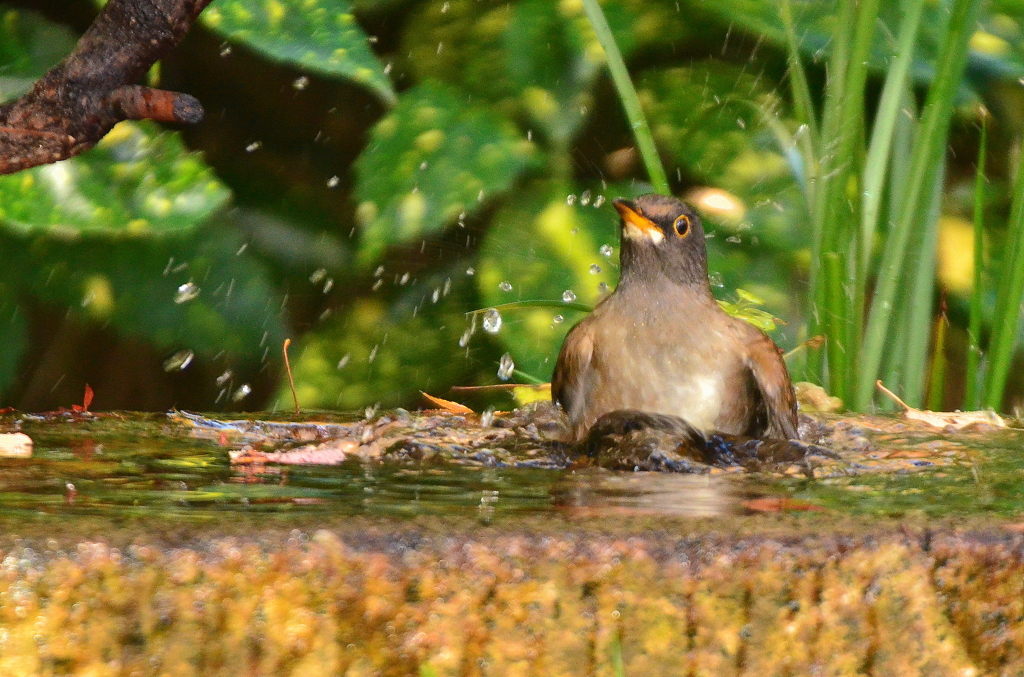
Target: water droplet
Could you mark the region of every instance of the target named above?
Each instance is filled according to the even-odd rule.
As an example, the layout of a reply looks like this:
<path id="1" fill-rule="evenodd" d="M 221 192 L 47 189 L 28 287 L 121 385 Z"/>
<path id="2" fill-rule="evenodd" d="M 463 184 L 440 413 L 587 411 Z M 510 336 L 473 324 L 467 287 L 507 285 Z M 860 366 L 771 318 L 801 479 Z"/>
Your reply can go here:
<path id="1" fill-rule="evenodd" d="M 497 373 L 498 378 L 504 381 L 508 380 L 511 376 L 515 368 L 515 365 L 512 356 L 506 352 L 501 356 Z"/>
<path id="2" fill-rule="evenodd" d="M 511 292 L 513 288 L 512 284 L 507 281 L 502 281 L 499 285 L 499 289 L 504 292 Z"/>
<path id="3" fill-rule="evenodd" d="M 385 75 L 389 75 L 393 68 L 393 64 L 392 62 L 388 62 L 385 66 L 383 70 L 383 71 Z"/>
<path id="4" fill-rule="evenodd" d="M 603 281 L 599 283 L 598 287 L 598 291 L 600 294 L 604 294 L 608 292 L 609 287 L 608 287 L 607 283 Z"/>
<path id="5" fill-rule="evenodd" d="M 336 188 L 340 182 L 340 178 L 336 175 L 329 178 L 327 182 L 327 188 Z"/>
<path id="6" fill-rule="evenodd" d="M 319 268 L 313 272 L 310 276 L 309 281 L 313 284 L 317 284 L 321 282 L 326 276 L 327 272 L 325 268 Z"/>
<path id="7" fill-rule="evenodd" d="M 449 11 L 450 7 L 450 2 L 444 2 L 441 9 L 441 13 L 446 13 Z"/>
<path id="8" fill-rule="evenodd" d="M 371 350 L 369 354 L 367 359 L 368 363 L 372 363 L 376 358 L 379 347 L 380 344 L 376 344 Z"/>
<path id="9" fill-rule="evenodd" d="M 381 265 L 376 268 L 374 272 L 373 277 L 378 278 L 383 274 L 385 269 L 383 265 Z"/>
<path id="10" fill-rule="evenodd" d="M 480 419 L 481 426 L 486 427 L 490 427 L 493 421 L 494 415 L 494 411 L 492 407 L 481 414 Z"/>
<path id="11" fill-rule="evenodd" d="M 339 361 L 336 368 L 339 370 L 343 369 L 349 362 L 351 358 L 351 353 L 346 353 Z"/>
<path id="12" fill-rule="evenodd" d="M 376 291 L 380 289 L 383 283 L 383 279 L 379 279 L 372 285 L 371 289 L 372 291 Z"/>
<path id="13" fill-rule="evenodd" d="M 596 264 L 591 264 L 589 271 L 592 274 L 600 274 L 602 271 L 601 267 L 597 264 L 595 263 Z"/>
<path id="14" fill-rule="evenodd" d="M 478 193 L 478 194 L 477 198 L 478 202 L 483 202 L 485 197 L 485 191 L 481 189 Z"/>
<path id="15" fill-rule="evenodd" d="M 591 194 L 590 190 L 584 190 L 580 196 L 580 203 L 582 206 L 586 206 L 590 204 L 591 198 Z"/>
<path id="16" fill-rule="evenodd" d="M 564 320 L 564 319 L 563 315 L 559 314 L 553 317 L 553 323 L 556 324 L 561 324 Z"/>
<path id="17" fill-rule="evenodd" d="M 436 54 L 440 55 L 443 49 L 443 43 L 439 42 L 437 47 Z"/>
<path id="18" fill-rule="evenodd" d="M 194 359 L 194 355 L 193 351 L 185 349 L 176 353 L 166 360 L 163 364 L 165 372 L 181 371 L 188 367 Z"/>
<path id="19" fill-rule="evenodd" d="M 400 277 L 399 284 L 403 286 L 408 283 L 408 282 L 410 278 L 410 274 L 407 272 Z"/>
<path id="20" fill-rule="evenodd" d="M 232 53 L 232 49 L 231 45 L 223 44 L 220 50 L 220 57 L 226 57 Z"/>
<path id="21" fill-rule="evenodd" d="M 603 195 L 599 195 L 594 198 L 593 207 L 598 208 L 603 205 L 605 201 L 605 197 Z"/>
<path id="22" fill-rule="evenodd" d="M 737 124 L 741 130 L 746 128 L 746 122 L 742 118 L 738 118 L 737 120 Z"/>
<path id="23" fill-rule="evenodd" d="M 220 387 L 224 386 L 233 376 L 233 372 L 231 370 L 227 370 L 216 378 L 216 385 Z"/>
<path id="24" fill-rule="evenodd" d="M 577 196 L 574 194 L 569 194 L 566 199 L 566 203 L 571 206 L 576 204 L 577 200 Z"/>
<path id="25" fill-rule="evenodd" d="M 441 291 L 440 288 L 435 288 L 432 293 L 432 303 L 436 304 L 439 300 Z"/>
<path id="26" fill-rule="evenodd" d="M 741 243 L 741 238 L 738 236 L 734 235 L 726 238 L 726 242 L 736 244 Z"/>
<path id="27" fill-rule="evenodd" d="M 575 227 L 571 229 L 570 234 L 574 236 L 578 234 L 579 232 L 579 228 L 577 227 Z"/>
<path id="28" fill-rule="evenodd" d="M 428 161 L 424 161 L 420 164 L 419 168 L 422 172 L 422 170 L 426 170 L 428 167 Z"/>
<path id="29" fill-rule="evenodd" d="M 333 288 L 334 282 L 333 278 L 328 278 L 325 283 L 323 287 L 323 293 L 326 294 Z"/>
<path id="30" fill-rule="evenodd" d="M 299 91 L 305 90 L 308 86 L 311 80 L 306 76 L 300 76 L 294 80 L 292 84 L 293 88 Z"/>
<path id="31" fill-rule="evenodd" d="M 475 268 L 471 267 L 470 267 L 466 269 L 466 274 L 467 276 L 471 276 L 475 275 Z"/>
<path id="32" fill-rule="evenodd" d="M 606 257 L 611 257 L 614 251 L 612 245 L 605 244 L 600 247 L 599 251 L 602 255 Z"/>
<path id="33" fill-rule="evenodd" d="M 466 329 L 462 335 L 459 340 L 459 347 L 465 348 L 468 344 L 474 332 L 473 327 Z"/>
<path id="34" fill-rule="evenodd" d="M 251 153 L 261 148 L 263 143 L 260 141 L 254 141 L 245 147 L 246 152 Z"/>
<path id="35" fill-rule="evenodd" d="M 718 271 L 714 271 L 709 274 L 709 282 L 711 286 L 720 288 L 724 286 L 722 274 Z"/>
<path id="36" fill-rule="evenodd" d="M 527 131 L 527 137 L 528 141 L 532 141 L 532 129 Z"/>
<path id="37" fill-rule="evenodd" d="M 236 402 L 240 401 L 246 397 L 251 393 L 251 386 L 248 384 L 242 384 L 232 395 L 232 400 Z"/>
<path id="38" fill-rule="evenodd" d="M 445 281 L 442 293 L 443 296 L 448 296 L 451 290 L 451 277 L 445 279 Z"/>
<path id="39" fill-rule="evenodd" d="M 200 293 L 200 288 L 192 282 L 189 282 L 178 286 L 174 299 L 175 304 L 183 304 L 196 298 Z"/>
<path id="40" fill-rule="evenodd" d="M 494 334 L 498 333 L 502 324 L 502 317 L 499 311 L 493 308 L 486 310 L 483 316 L 482 323 L 483 329 L 489 333 Z"/>
<path id="41" fill-rule="evenodd" d="M 568 303 L 574 302 L 577 298 L 575 293 L 571 290 L 565 290 L 562 294 L 562 298 L 563 302 Z"/>

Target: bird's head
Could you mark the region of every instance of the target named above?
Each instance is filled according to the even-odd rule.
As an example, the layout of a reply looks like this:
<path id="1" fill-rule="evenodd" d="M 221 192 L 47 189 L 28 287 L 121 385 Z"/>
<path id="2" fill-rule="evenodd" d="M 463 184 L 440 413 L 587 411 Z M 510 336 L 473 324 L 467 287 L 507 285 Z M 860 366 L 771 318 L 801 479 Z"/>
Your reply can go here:
<path id="1" fill-rule="evenodd" d="M 707 285 L 707 258 L 704 231 L 699 217 L 691 207 L 677 198 L 652 193 L 639 196 L 635 200 L 615 199 L 613 203 L 621 218 L 621 263 L 623 280 L 663 275 L 678 283 Z"/>

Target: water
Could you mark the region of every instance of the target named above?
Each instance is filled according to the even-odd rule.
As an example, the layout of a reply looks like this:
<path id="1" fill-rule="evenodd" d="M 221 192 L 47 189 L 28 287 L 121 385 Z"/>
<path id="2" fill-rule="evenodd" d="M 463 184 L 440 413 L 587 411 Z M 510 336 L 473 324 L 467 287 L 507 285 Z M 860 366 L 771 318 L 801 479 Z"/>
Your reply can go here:
<path id="1" fill-rule="evenodd" d="M 347 460 L 336 466 L 267 465 L 260 468 L 230 465 L 228 452 L 243 444 L 237 436 L 226 441 L 214 432 L 201 439 L 190 436 L 190 429 L 162 414 L 126 414 L 74 421 L 66 417 L 43 420 L 9 414 L 0 416 L 0 430 L 7 433 L 18 426 L 33 439 L 35 447 L 31 459 L 0 458 L 0 516 L 35 521 L 74 515 L 163 518 L 174 521 L 185 518 L 233 520 L 233 515 L 278 515 L 289 519 L 333 515 L 456 515 L 492 519 L 553 512 L 605 516 L 708 516 L 744 513 L 749 498 L 761 496 L 783 497 L 819 506 L 831 515 L 942 516 L 987 514 L 1014 518 L 1024 511 L 1024 459 L 1020 456 L 1024 434 L 1016 430 L 956 438 L 970 441 L 975 450 L 951 463 L 930 470 L 816 479 L 737 474 L 715 475 L 616 472 L 592 468 L 566 468 L 516 448 L 470 451 L 461 459 L 421 461 L 405 455 L 382 461 Z M 950 448 L 950 437 L 936 434 L 930 437 L 888 436 L 875 455 L 899 454 L 902 443 L 912 464 L 926 464 L 921 449 Z M 333 415 L 326 423 L 354 421 Z"/>
<path id="2" fill-rule="evenodd" d="M 33 518 L 78 515 L 169 518 L 230 519 L 232 514 L 279 514 L 294 517 L 325 515 L 456 515 L 491 518 L 566 510 L 657 509 L 658 503 L 669 514 L 711 515 L 731 510 L 733 487 L 715 478 L 649 473 L 617 473 L 601 470 L 576 471 L 541 468 L 483 467 L 452 463 L 365 463 L 354 459 L 335 466 L 266 466 L 260 474 L 230 466 L 227 449 L 216 439 L 194 439 L 165 415 L 155 414 L 116 419 L 25 421 L 22 428 L 36 442 L 32 459 L 0 459 L 0 516 Z M 0 417 L 4 430 L 9 430 L 13 417 Z"/>

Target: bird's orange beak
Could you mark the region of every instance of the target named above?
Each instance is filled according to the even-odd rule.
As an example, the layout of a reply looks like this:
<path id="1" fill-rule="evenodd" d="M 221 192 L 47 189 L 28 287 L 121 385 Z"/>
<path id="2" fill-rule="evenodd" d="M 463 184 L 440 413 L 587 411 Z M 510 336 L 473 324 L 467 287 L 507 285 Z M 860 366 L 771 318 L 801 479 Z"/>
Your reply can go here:
<path id="1" fill-rule="evenodd" d="M 612 201 L 622 220 L 623 226 L 623 236 L 632 239 L 645 239 L 650 240 L 657 244 L 664 239 L 664 234 L 652 221 L 640 213 L 631 201 L 619 198 Z"/>

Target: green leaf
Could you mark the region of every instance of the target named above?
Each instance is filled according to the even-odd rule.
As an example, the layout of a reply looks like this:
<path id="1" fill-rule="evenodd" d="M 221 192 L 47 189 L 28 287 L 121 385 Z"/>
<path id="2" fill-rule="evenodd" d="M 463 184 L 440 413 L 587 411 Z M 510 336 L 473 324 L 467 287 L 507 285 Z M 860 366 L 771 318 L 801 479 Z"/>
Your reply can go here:
<path id="1" fill-rule="evenodd" d="M 739 287 L 736 292 L 738 299 L 735 303 L 722 300 L 716 301 L 721 308 L 730 315 L 746 321 L 765 332 L 775 331 L 779 319 L 770 313 L 759 308 L 764 302 L 761 298 Z"/>
<path id="2" fill-rule="evenodd" d="M 0 102 L 16 98 L 27 92 L 35 81 L 67 55 L 74 47 L 77 41 L 74 33 L 65 27 L 50 22 L 34 12 L 10 9 L 0 6 Z"/>
<path id="3" fill-rule="evenodd" d="M 134 235 L 160 233 L 191 228 L 203 222 L 229 199 L 230 193 L 202 160 L 200 154 L 188 152 L 177 133 L 160 131 L 156 124 L 124 122 L 118 125 L 92 150 L 71 160 L 37 167 L 15 174 L 0 177 L 0 222 L 21 231 L 48 230 L 68 235 L 89 232 L 120 233 Z"/>
<path id="4" fill-rule="evenodd" d="M 613 290 L 618 278 L 618 218 L 609 201 L 616 196 L 633 197 L 643 190 L 623 185 L 609 186 L 607 190 L 594 191 L 588 205 L 566 203 L 570 191 L 556 184 L 538 183 L 529 185 L 495 216 L 480 250 L 477 276 L 481 300 L 489 307 L 524 300 L 547 300 L 558 303 L 564 298 L 592 306 L 603 296 L 600 285 Z M 498 337 L 522 370 L 542 378 L 549 378 L 564 335 L 583 315 L 568 308 L 563 312 L 549 307 L 528 306 L 503 312 Z M 595 209 L 593 197 L 603 196 L 603 206 Z"/>
<path id="5" fill-rule="evenodd" d="M 468 104 L 458 91 L 435 82 L 428 82 L 404 93 L 398 106 L 373 128 L 370 143 L 357 162 L 356 196 L 360 203 L 357 213 L 362 230 L 360 260 L 363 265 L 373 264 L 388 246 L 410 241 L 441 230 L 464 214 L 475 212 L 497 195 L 507 190 L 535 156 L 534 145 L 520 136 L 510 122 L 488 108 Z"/>
<path id="6" fill-rule="evenodd" d="M 5 403 L 2 396 L 5 392 L 15 381 L 22 358 L 28 346 L 28 328 L 26 319 L 14 295 L 10 293 L 3 283 L 0 283 L 0 407 Z"/>
<path id="7" fill-rule="evenodd" d="M 370 48 L 368 37 L 356 21 L 350 0 L 263 0 L 256 2 L 241 0 L 216 0 L 199 16 L 207 27 L 232 41 L 242 43 L 274 60 L 293 65 L 327 76 L 352 80 L 369 88 L 388 104 L 395 104 L 396 95 L 382 65 Z"/>

